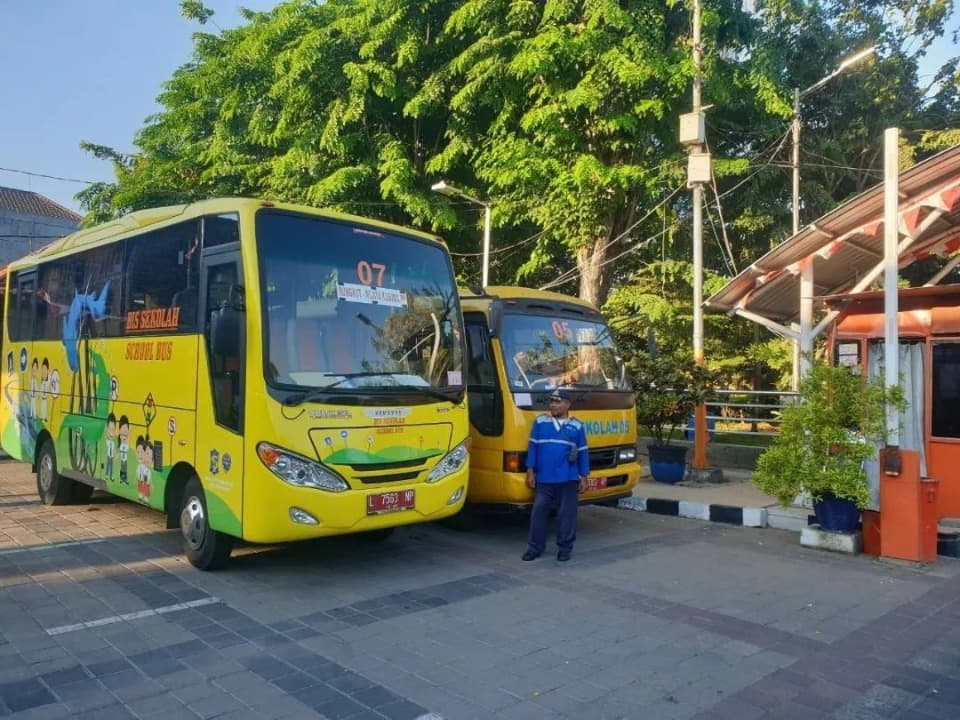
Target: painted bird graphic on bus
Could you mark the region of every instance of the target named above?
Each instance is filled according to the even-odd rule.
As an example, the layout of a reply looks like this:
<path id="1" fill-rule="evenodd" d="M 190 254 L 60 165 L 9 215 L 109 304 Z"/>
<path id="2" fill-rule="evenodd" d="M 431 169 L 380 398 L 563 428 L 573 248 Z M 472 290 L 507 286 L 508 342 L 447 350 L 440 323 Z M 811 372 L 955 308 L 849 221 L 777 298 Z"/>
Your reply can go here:
<path id="1" fill-rule="evenodd" d="M 74 397 L 73 388 L 79 380 L 80 412 L 89 414 L 93 412 L 92 404 L 95 393 L 93 374 L 90 368 L 90 360 L 87 347 L 85 349 L 87 372 L 83 373 L 81 368 L 80 347 L 80 340 L 89 341 L 89 331 L 84 334 L 84 323 L 87 319 L 102 320 L 106 315 L 106 305 L 110 284 L 108 279 L 99 294 L 74 292 L 74 297 L 63 319 L 63 331 L 62 340 L 66 352 L 68 364 L 73 374 L 71 393 Z M 86 394 L 84 390 L 84 373 L 87 381 Z"/>

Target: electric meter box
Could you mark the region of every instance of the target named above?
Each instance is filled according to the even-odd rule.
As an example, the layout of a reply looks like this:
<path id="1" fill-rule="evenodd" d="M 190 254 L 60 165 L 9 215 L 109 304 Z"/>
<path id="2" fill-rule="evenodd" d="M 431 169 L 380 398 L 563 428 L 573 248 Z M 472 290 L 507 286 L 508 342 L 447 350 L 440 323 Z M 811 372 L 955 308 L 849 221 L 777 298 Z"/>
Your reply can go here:
<path id="1" fill-rule="evenodd" d="M 687 113 L 680 116 L 680 128 L 679 139 L 682 144 L 687 145 L 702 145 L 705 141 L 705 114 L 702 112 Z"/>
<path id="2" fill-rule="evenodd" d="M 688 175 L 687 186 L 692 187 L 698 184 L 711 183 L 711 155 L 708 153 L 691 153 L 688 157 Z"/>

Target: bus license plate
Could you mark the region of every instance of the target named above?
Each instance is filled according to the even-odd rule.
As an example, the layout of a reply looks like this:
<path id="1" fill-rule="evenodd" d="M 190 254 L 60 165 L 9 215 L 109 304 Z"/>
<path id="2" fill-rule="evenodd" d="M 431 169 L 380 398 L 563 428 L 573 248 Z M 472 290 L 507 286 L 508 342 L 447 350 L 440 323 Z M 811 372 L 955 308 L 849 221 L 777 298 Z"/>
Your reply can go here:
<path id="1" fill-rule="evenodd" d="M 584 492 L 590 492 L 598 490 L 606 489 L 607 485 L 607 479 L 604 477 L 587 477 L 584 483 Z"/>
<path id="2" fill-rule="evenodd" d="M 415 490 L 405 490 L 404 491 L 381 493 L 367 496 L 367 514 L 381 514 L 411 509 L 415 507 Z"/>

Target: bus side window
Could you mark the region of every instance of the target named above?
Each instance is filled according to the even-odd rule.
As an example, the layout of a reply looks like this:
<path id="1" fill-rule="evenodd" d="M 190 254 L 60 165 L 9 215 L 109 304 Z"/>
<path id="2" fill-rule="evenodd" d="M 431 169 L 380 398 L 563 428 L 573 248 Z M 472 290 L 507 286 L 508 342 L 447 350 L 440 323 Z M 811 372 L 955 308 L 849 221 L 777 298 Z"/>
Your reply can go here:
<path id="1" fill-rule="evenodd" d="M 496 374 L 486 321 L 484 317 L 467 314 L 465 318 L 465 325 L 468 354 L 468 364 L 467 383 L 468 389 L 470 422 L 482 435 L 497 436 L 503 434 L 503 400 L 496 379 Z"/>
<path id="2" fill-rule="evenodd" d="M 24 274 L 20 273 L 12 276 L 10 280 L 11 289 L 9 335 L 12 342 L 24 342 L 33 340 L 33 306 L 36 289 L 35 284 L 35 273 Z"/>

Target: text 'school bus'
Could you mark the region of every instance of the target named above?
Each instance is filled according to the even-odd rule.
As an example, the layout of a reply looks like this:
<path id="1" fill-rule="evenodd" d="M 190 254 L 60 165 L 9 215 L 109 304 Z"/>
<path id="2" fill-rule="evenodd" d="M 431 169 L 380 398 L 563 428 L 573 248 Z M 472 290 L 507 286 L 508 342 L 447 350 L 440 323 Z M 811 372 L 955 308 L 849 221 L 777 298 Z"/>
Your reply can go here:
<path id="1" fill-rule="evenodd" d="M 548 411 L 548 395 L 559 386 L 570 388 L 572 395 L 571 413 L 584 422 L 588 441 L 591 470 L 586 491 L 581 496 L 582 502 L 605 502 L 630 495 L 641 474 L 636 451 L 637 435 L 634 392 L 604 317 L 587 303 L 560 294 L 515 287 L 488 287 L 483 294 L 460 289 L 468 349 L 468 388 L 472 445 L 468 499 L 470 504 L 525 506 L 532 504 L 533 493 L 525 484 L 525 457 L 531 426 L 538 415 Z"/>
<path id="2" fill-rule="evenodd" d="M 464 387 L 461 315 L 451 261 L 444 245 L 432 237 L 374 221 L 285 204 L 239 199 L 219 199 L 140 212 L 64 238 L 9 266 L 4 343 L 2 445 L 11 456 L 34 464 L 39 492 L 45 503 L 85 502 L 95 487 L 166 512 L 168 527 L 181 527 L 186 555 L 197 568 L 210 569 L 228 559 L 234 537 L 265 544 L 369 530 L 384 537 L 392 526 L 441 518 L 459 512 L 467 489 L 469 429 Z"/>

